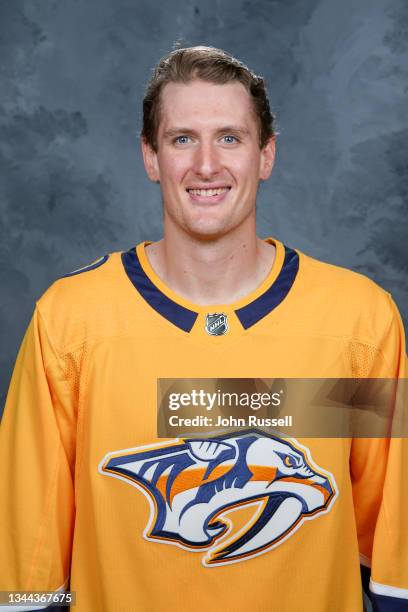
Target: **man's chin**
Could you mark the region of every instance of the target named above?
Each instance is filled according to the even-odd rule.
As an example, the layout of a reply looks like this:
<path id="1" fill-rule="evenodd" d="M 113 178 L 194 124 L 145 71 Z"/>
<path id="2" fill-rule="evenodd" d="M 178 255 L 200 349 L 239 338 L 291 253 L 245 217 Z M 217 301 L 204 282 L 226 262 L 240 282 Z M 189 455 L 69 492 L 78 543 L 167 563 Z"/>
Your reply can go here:
<path id="1" fill-rule="evenodd" d="M 231 228 L 220 224 L 189 224 L 183 228 L 185 233 L 195 240 L 201 242 L 209 242 L 213 241 L 218 240 L 228 234 L 231 230 Z"/>
<path id="2" fill-rule="evenodd" d="M 219 209 L 213 214 L 209 214 L 210 210 L 202 214 L 186 214 L 186 211 L 179 211 L 179 215 L 170 214 L 167 211 L 167 224 L 166 221 L 166 210 L 165 213 L 165 225 L 170 232 L 172 225 L 177 233 L 181 233 L 198 242 L 209 242 L 218 240 L 233 232 L 242 224 L 246 223 L 247 217 L 240 218 L 238 215 L 234 215 L 231 211 L 222 211 Z"/>

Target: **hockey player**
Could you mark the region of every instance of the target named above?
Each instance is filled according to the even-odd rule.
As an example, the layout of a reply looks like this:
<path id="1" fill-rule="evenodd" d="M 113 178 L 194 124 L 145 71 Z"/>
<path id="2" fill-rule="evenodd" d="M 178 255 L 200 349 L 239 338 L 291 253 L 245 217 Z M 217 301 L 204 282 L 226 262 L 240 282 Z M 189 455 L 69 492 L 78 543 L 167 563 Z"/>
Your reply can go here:
<path id="1" fill-rule="evenodd" d="M 256 202 L 259 182 L 270 178 L 275 156 L 275 130 L 263 79 L 227 53 L 207 46 L 175 50 L 158 63 L 143 100 L 142 155 L 149 179 L 160 184 L 163 206 L 164 231 L 162 240 L 110 255 L 55 282 L 38 302 L 15 366 L 1 429 L 2 543 L 0 590 L 61 593 L 69 587 L 76 594 L 76 612 L 121 612 L 197 610 L 308 612 L 361 611 L 363 607 L 359 562 L 371 573 L 370 596 L 376 611 L 408 611 L 408 447 L 404 438 L 285 438 L 250 428 L 222 435 L 160 438 L 158 434 L 158 388 L 162 380 L 294 378 L 406 378 L 406 358 L 402 322 L 390 295 L 364 276 L 313 259 L 273 238 L 261 239 L 256 235 Z M 16 609 L 30 610 L 32 598 Z"/>

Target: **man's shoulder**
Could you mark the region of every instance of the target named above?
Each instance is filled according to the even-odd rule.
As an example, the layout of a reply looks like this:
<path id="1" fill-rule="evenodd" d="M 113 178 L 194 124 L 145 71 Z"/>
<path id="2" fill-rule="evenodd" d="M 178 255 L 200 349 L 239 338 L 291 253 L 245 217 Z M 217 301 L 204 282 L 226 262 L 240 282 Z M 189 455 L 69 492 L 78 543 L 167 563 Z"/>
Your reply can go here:
<path id="1" fill-rule="evenodd" d="M 53 282 L 39 299 L 37 303 L 44 309 L 50 308 L 57 303 L 59 305 L 65 305 L 74 304 L 79 302 L 83 304 L 87 302 L 99 299 L 101 292 L 106 291 L 109 286 L 112 290 L 112 282 L 115 282 L 118 275 L 118 266 L 121 256 L 121 252 L 114 252 L 102 256 L 93 261 L 65 274 Z"/>
<path id="2" fill-rule="evenodd" d="M 333 264 L 313 257 L 304 253 L 300 252 L 300 268 L 302 272 L 303 282 L 308 283 L 310 289 L 323 292 L 329 297 L 331 296 L 336 299 L 340 296 L 346 296 L 351 301 L 369 298 L 387 302 L 390 294 L 376 282 L 368 276 L 362 273 L 343 266 Z"/>
<path id="3" fill-rule="evenodd" d="M 113 252 L 102 257 L 63 276 L 55 281 L 38 300 L 36 306 L 40 316 L 48 332 L 57 346 L 62 351 L 69 346 L 78 344 L 91 337 L 97 337 L 99 333 L 109 333 L 106 329 L 106 323 L 112 320 L 112 313 L 117 311 L 119 305 L 127 296 L 126 291 L 128 282 L 123 270 L 121 259 L 122 252 Z"/>
<path id="4" fill-rule="evenodd" d="M 345 337 L 361 337 L 368 341 L 376 342 L 389 326 L 396 315 L 396 308 L 390 293 L 366 275 L 356 271 L 320 260 L 303 253 L 299 253 L 299 284 L 300 292 L 304 297 L 307 308 L 316 318 L 321 317 L 321 327 L 324 328 L 324 321 L 330 322 L 328 327 Z"/>

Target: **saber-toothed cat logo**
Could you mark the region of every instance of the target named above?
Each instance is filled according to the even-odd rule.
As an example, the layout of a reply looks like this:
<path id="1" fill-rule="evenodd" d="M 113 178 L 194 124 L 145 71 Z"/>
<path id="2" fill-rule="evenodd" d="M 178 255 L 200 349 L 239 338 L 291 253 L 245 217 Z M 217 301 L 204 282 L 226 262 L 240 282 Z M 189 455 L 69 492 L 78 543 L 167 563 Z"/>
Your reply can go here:
<path id="1" fill-rule="evenodd" d="M 175 544 L 189 551 L 206 551 L 203 561 L 204 566 L 211 567 L 241 561 L 264 553 L 279 545 L 296 531 L 305 520 L 309 520 L 329 511 L 338 493 L 335 481 L 331 474 L 314 465 L 308 449 L 292 439 L 283 439 L 255 429 L 204 439 L 185 439 L 109 453 L 99 465 L 100 473 L 113 476 L 137 486 L 149 499 L 152 512 L 143 536 L 148 540 Z M 234 513 L 245 507 L 249 513 L 243 525 L 234 526 Z"/>

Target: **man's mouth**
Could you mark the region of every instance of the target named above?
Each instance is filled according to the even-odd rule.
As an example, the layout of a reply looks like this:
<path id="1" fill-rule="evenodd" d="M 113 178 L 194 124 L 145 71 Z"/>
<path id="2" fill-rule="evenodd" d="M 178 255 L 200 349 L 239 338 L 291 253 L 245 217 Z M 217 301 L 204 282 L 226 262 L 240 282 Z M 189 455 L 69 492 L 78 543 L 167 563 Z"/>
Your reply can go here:
<path id="1" fill-rule="evenodd" d="M 192 200 L 200 202 L 218 202 L 222 200 L 231 189 L 228 185 L 224 187 L 210 188 L 206 189 L 198 188 L 186 188 Z"/>

